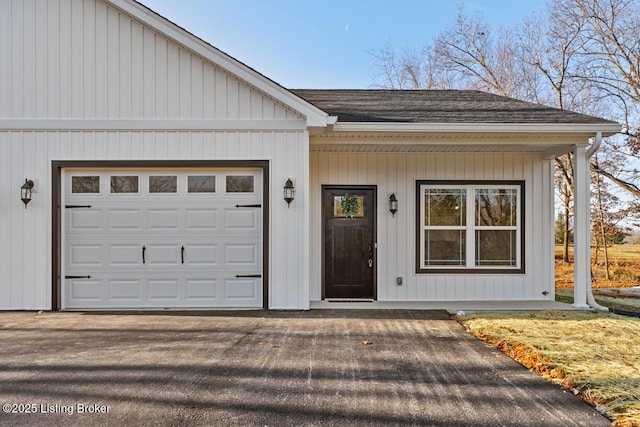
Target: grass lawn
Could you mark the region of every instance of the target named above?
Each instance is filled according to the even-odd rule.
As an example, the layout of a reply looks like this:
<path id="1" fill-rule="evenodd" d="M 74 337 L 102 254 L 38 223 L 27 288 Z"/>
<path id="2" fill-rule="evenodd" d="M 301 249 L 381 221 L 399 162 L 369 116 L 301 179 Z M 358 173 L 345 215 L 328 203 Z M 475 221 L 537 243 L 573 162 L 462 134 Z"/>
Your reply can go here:
<path id="1" fill-rule="evenodd" d="M 640 313 L 640 298 L 625 298 L 600 295 L 597 294 L 598 290 L 594 290 L 594 297 L 596 302 L 613 310 L 622 310 Z M 572 304 L 574 300 L 573 295 L 573 289 L 556 289 L 556 301 L 565 303 Z"/>
<path id="2" fill-rule="evenodd" d="M 640 426 L 640 319 L 620 316 L 609 313 L 595 313 L 579 311 L 557 312 L 553 310 L 533 313 L 494 313 L 465 316 L 457 318 L 469 331 L 481 339 L 493 345 L 531 370 L 556 383 L 571 390 L 615 420 L 614 426 Z"/>
<path id="3" fill-rule="evenodd" d="M 609 256 L 609 267 L 610 279 L 606 279 L 603 250 L 601 249 L 596 253 L 595 248 L 591 248 L 592 273 L 594 278 L 593 287 L 630 287 L 640 285 L 640 245 L 615 245 L 608 248 Z M 569 247 L 569 256 L 570 262 L 566 263 L 562 261 L 562 246 L 555 246 L 555 253 L 556 266 L 555 270 L 556 288 L 573 288 L 573 247 Z"/>

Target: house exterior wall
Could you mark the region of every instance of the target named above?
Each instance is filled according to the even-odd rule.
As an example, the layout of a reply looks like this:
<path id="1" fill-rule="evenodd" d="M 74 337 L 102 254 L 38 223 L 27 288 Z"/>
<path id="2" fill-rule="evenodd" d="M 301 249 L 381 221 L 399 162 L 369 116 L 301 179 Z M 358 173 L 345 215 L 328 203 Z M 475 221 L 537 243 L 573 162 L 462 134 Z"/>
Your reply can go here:
<path id="1" fill-rule="evenodd" d="M 48 309 L 52 307 L 51 261 L 52 205 L 52 161 L 84 160 L 89 161 L 127 160 L 139 161 L 141 168 L 149 160 L 269 160 L 270 206 L 270 254 L 278 254 L 269 259 L 269 308 L 308 308 L 308 288 L 300 285 L 308 276 L 308 193 L 308 174 L 309 138 L 304 117 L 218 66 L 100 0 L 0 0 L 0 101 L 0 309 Z M 19 189 L 26 177 L 37 181 L 33 200 L 26 210 L 20 199 Z M 297 186 L 296 199 L 289 208 L 282 198 L 282 187 L 287 178 L 292 178 Z"/>
<path id="2" fill-rule="evenodd" d="M 50 132 L 21 131 L 0 133 L 0 309 L 51 309 L 51 259 L 52 201 L 51 162 L 55 160 L 139 160 L 141 168 L 146 160 L 270 160 L 270 227 L 269 294 L 269 308 L 307 308 L 309 299 L 305 289 L 299 285 L 306 282 L 308 252 L 306 244 L 308 227 L 303 219 L 308 211 L 305 164 L 308 160 L 308 138 L 306 131 L 294 132 L 168 132 L 68 131 Z M 26 178 L 35 179 L 36 186 L 32 201 L 26 209 L 20 200 L 20 186 Z M 296 199 L 288 209 L 282 198 L 282 187 L 287 177 L 292 177 L 297 185 Z"/>
<path id="3" fill-rule="evenodd" d="M 88 118 L 279 119 L 301 118 L 296 114 L 187 49 L 99 0 L 48 0 L 44 3 L 38 0 L 1 0 L 0 5 L 0 50 L 3 56 L 0 67 L 0 118 Z"/>
<path id="4" fill-rule="evenodd" d="M 314 301 L 321 299 L 322 282 L 321 185 L 376 185 L 378 193 L 377 220 L 378 247 L 377 252 L 377 300 L 382 301 L 421 301 L 554 300 L 553 225 L 553 165 L 539 153 L 523 152 L 500 152 L 490 153 L 468 152 L 331 152 L 313 151 L 310 156 L 311 230 L 310 299 Z M 525 274 L 416 274 L 415 258 L 416 234 L 416 180 L 525 180 Z M 399 208 L 394 218 L 388 210 L 388 200 L 391 193 L 395 193 L 399 201 Z M 396 277 L 403 277 L 403 286 L 396 285 Z"/>

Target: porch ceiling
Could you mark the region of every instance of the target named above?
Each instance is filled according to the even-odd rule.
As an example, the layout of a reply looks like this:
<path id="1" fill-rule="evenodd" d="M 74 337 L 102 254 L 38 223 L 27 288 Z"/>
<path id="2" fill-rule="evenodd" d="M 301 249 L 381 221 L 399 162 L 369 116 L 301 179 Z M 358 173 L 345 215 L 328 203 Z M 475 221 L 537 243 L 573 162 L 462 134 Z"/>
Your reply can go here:
<path id="1" fill-rule="evenodd" d="M 554 157 L 572 150 L 575 145 L 589 145 L 589 135 L 537 135 L 531 134 L 524 136 L 520 134 L 432 134 L 428 135 L 411 134 L 339 133 L 332 134 L 310 135 L 310 151 L 315 152 L 544 152 L 545 156 Z"/>
<path id="2" fill-rule="evenodd" d="M 311 142 L 310 147 L 310 151 L 315 152 L 546 152 L 553 148 L 548 146 L 516 144 L 498 145 L 466 145 L 422 144 L 410 143 L 406 144 L 376 143 L 360 143 L 348 144 L 330 143 L 328 144 Z M 571 150 L 572 145 L 553 146 L 566 153 Z"/>

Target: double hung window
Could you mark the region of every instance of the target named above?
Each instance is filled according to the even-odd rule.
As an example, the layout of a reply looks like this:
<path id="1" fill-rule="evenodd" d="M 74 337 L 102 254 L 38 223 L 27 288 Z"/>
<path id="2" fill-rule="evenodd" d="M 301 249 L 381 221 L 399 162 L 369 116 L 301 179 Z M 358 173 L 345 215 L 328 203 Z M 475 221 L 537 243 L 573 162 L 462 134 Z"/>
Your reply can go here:
<path id="1" fill-rule="evenodd" d="M 523 201 L 524 183 L 520 181 L 488 182 L 417 181 L 417 200 L 419 208 L 417 222 L 417 272 L 422 273 L 436 272 L 493 273 L 497 272 L 510 273 L 524 273 L 523 258 Z"/>

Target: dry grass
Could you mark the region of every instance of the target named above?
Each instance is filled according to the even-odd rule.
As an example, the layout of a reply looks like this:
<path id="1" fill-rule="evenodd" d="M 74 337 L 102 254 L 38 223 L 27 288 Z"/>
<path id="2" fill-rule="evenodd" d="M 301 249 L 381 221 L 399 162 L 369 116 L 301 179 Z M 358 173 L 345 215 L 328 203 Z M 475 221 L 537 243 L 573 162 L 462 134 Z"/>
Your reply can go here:
<path id="1" fill-rule="evenodd" d="M 600 291 L 596 289 L 594 292 L 594 296 L 597 303 L 612 309 L 621 310 L 640 313 L 640 298 L 636 297 L 622 297 L 618 296 L 614 293 Z M 563 302 L 569 304 L 573 304 L 573 289 L 556 289 L 556 301 Z"/>
<path id="2" fill-rule="evenodd" d="M 546 311 L 533 313 L 502 314 L 494 313 L 462 317 L 458 320 L 476 336 L 493 345 L 531 370 L 554 382 L 572 390 L 615 420 L 614 425 L 622 427 L 640 426 L 640 332 L 640 319 L 624 317 L 608 313 L 594 313 L 577 311 L 565 312 Z"/>
<path id="3" fill-rule="evenodd" d="M 608 249 L 609 255 L 609 269 L 611 280 L 606 279 L 602 250 L 599 251 L 597 258 L 595 249 L 592 248 L 591 255 L 592 262 L 593 284 L 593 288 L 604 287 L 631 287 L 640 285 L 640 245 L 616 245 Z M 555 271 L 556 281 L 556 288 L 573 288 L 573 248 L 569 247 L 569 254 L 570 262 L 566 263 L 562 261 L 562 246 L 556 246 L 555 251 L 556 267 Z"/>

